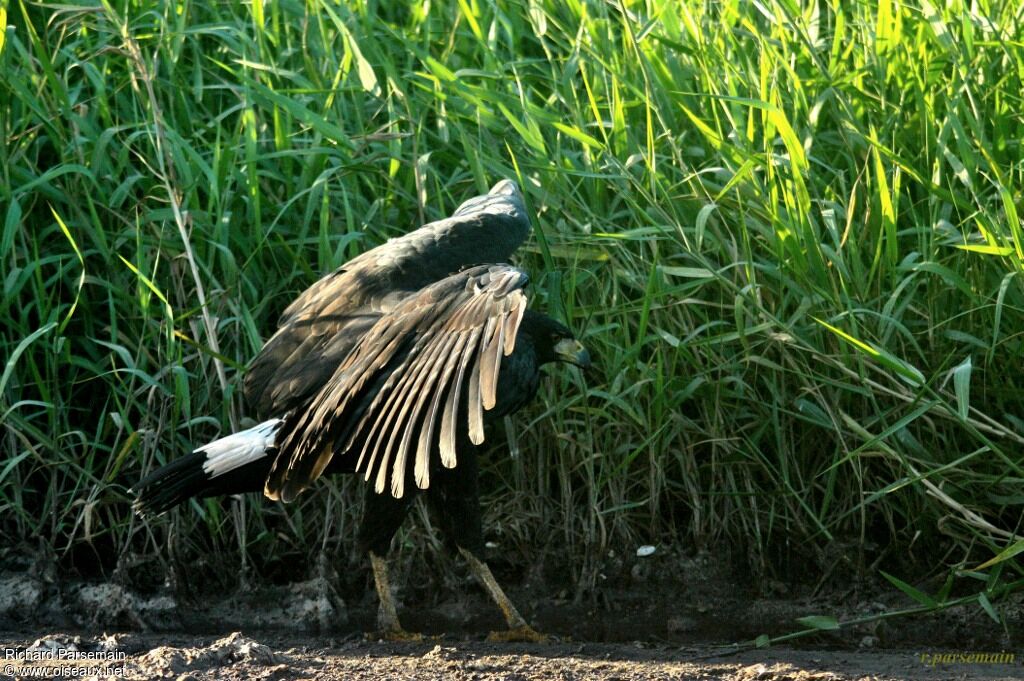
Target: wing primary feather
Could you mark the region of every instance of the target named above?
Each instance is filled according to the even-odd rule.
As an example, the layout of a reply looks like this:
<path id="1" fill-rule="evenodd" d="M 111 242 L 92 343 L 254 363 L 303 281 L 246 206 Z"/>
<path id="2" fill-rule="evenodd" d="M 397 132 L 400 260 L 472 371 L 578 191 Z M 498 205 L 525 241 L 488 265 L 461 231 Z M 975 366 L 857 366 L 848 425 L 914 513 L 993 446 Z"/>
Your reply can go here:
<path id="1" fill-rule="evenodd" d="M 288 467 L 278 475 L 276 486 L 288 496 L 294 497 L 307 485 L 321 475 L 330 464 L 335 454 L 334 444 L 325 446 L 325 440 L 337 424 L 344 424 L 342 431 L 336 433 L 332 439 L 346 442 L 346 452 L 350 443 L 349 433 L 354 429 L 358 431 L 365 427 L 361 419 L 351 418 L 346 412 L 353 401 L 364 395 L 364 389 L 395 356 L 411 338 L 405 333 L 409 326 L 416 323 L 415 315 L 407 314 L 392 318 L 384 317 L 373 333 L 360 341 L 336 372 L 329 386 L 318 395 L 303 420 L 306 425 L 301 432 L 301 438 L 293 448 Z M 389 376 L 374 399 L 369 411 L 375 407 L 400 377 Z M 365 449 L 360 454 L 356 470 L 367 455 Z M 374 463 L 373 458 L 368 466 L 368 477 Z M 366 441 L 373 440 L 372 431 Z M 377 420 L 374 425 L 380 427 L 381 421 Z M 371 336 L 378 342 L 370 343 Z"/>
<path id="2" fill-rule="evenodd" d="M 395 403 L 404 396 L 400 388 L 403 382 L 397 379 L 388 386 L 386 393 L 383 389 L 367 412 L 373 419 L 374 425 L 364 444 L 364 453 L 370 446 L 370 457 L 366 467 L 367 482 L 375 469 L 378 473 L 375 487 L 376 493 L 382 493 L 386 481 L 390 452 L 389 448 L 381 448 L 384 439 L 391 430 L 391 425 L 396 415 Z"/>
<path id="3" fill-rule="evenodd" d="M 373 430 L 364 444 L 364 453 L 372 440 L 373 448 L 366 469 L 365 478 L 368 482 L 375 467 L 377 472 L 374 488 L 377 494 L 382 494 L 387 484 L 388 469 L 392 453 L 391 446 L 400 425 L 401 418 L 392 426 L 400 403 L 405 404 L 405 388 L 418 374 L 416 364 L 425 347 L 429 347 L 435 332 L 431 330 L 428 321 L 424 336 L 414 346 L 402 364 L 412 363 L 401 379 L 391 383 L 386 403 L 383 390 L 368 411 L 373 416 L 375 423 Z M 443 316 L 451 306 L 451 301 L 447 301 L 443 307 L 437 309 L 429 303 L 437 303 L 436 299 L 428 298 L 428 302 L 418 304 L 415 309 L 418 326 L 423 327 L 425 312 L 430 311 L 431 317 Z M 399 499 L 404 493 L 404 473 L 396 479 L 392 477 L 392 495 Z M 388 443 L 381 452 L 381 446 L 390 432 Z M 377 429 L 383 419 L 384 423 L 382 428 Z"/>
<path id="4" fill-rule="evenodd" d="M 477 341 L 482 330 L 478 327 L 473 329 L 459 359 L 458 369 L 455 380 L 449 392 L 442 421 L 439 445 L 442 463 L 447 468 L 454 468 L 457 462 L 455 447 L 456 435 L 456 422 L 459 410 L 459 403 L 467 365 L 475 354 Z"/>
<path id="5" fill-rule="evenodd" d="M 488 329 L 493 325 L 493 330 L 488 339 L 485 335 L 486 344 L 482 347 L 478 361 L 480 365 L 480 385 L 484 409 L 489 410 L 495 407 L 497 383 L 504 343 L 503 336 L 505 325 L 503 317 L 496 319 L 492 317 L 488 321 Z M 507 302 L 503 300 L 499 302 L 502 309 L 507 307 Z"/>
<path id="6" fill-rule="evenodd" d="M 421 421 L 423 406 L 433 391 L 441 389 L 437 382 L 448 355 L 456 339 L 454 333 L 437 339 L 434 349 L 425 361 L 424 372 L 409 389 L 410 396 L 405 408 L 412 404 L 412 409 L 401 424 L 396 424 L 392 437 L 402 428 L 402 437 L 395 460 L 392 477 L 392 488 L 394 489 L 396 474 L 407 467 L 408 455 L 412 438 L 417 429 L 423 430 L 425 426 Z M 429 461 L 416 458 L 414 462 L 414 478 L 417 488 L 424 489 L 429 486 Z"/>
<path id="7" fill-rule="evenodd" d="M 273 487 L 279 491 L 289 481 L 297 481 L 304 477 L 310 478 L 302 484 L 307 484 L 320 475 L 335 453 L 333 447 L 322 448 L 323 440 L 333 424 L 343 423 L 347 432 L 352 421 L 343 417 L 352 400 L 362 394 L 362 389 L 375 373 L 367 368 L 382 356 L 390 359 L 399 346 L 400 336 L 389 340 L 386 335 L 393 325 L 391 320 L 384 320 L 373 337 L 388 340 L 372 346 L 369 354 L 361 352 L 367 345 L 365 337 L 336 372 L 328 384 L 316 397 L 310 409 L 305 412 L 299 426 L 291 432 L 287 442 L 282 444 L 282 451 L 290 450 L 287 468 L 272 470 L 268 480 L 268 489 Z M 320 451 L 321 455 L 311 462 L 310 455 L 314 451 Z"/>
<path id="8" fill-rule="evenodd" d="M 388 345 L 394 345 L 396 349 L 384 361 L 376 360 L 375 366 L 363 366 L 360 372 L 360 384 L 383 374 L 387 377 L 367 408 L 362 410 L 358 419 L 346 419 L 347 422 L 356 421 L 346 431 L 352 433 L 344 440 L 344 451 L 348 451 L 356 438 L 370 426 L 370 430 L 362 441 L 362 447 L 359 452 L 359 456 L 355 463 L 355 472 L 366 471 L 365 479 L 369 481 L 377 462 L 377 450 L 371 446 L 375 436 L 387 423 L 382 416 L 382 405 L 395 395 L 395 386 L 403 377 L 401 373 L 396 374 L 403 364 L 403 360 L 399 360 L 397 366 L 389 374 L 381 371 L 395 355 L 400 347 L 399 341 L 408 343 L 413 337 L 406 332 L 412 320 L 408 317 L 406 326 L 395 329 L 395 339 Z M 366 466 L 362 465 L 370 453 L 370 459 Z M 372 418 L 372 424 L 368 424 L 368 416 Z M 408 351 L 416 352 L 415 346 Z"/>
<path id="9" fill-rule="evenodd" d="M 368 411 L 372 416 L 375 422 L 374 428 L 364 445 L 364 450 L 372 441 L 373 445 L 366 471 L 367 481 L 375 467 L 378 473 L 375 488 L 378 493 L 383 493 L 387 480 L 387 470 L 393 454 L 391 447 L 401 422 L 400 406 L 408 400 L 407 387 L 424 368 L 418 363 L 425 347 L 429 348 L 434 333 L 423 337 L 410 351 L 403 363 L 408 365 L 402 376 L 386 384 L 387 391 L 382 390 Z M 397 498 L 401 498 L 404 488 L 404 475 L 396 490 L 394 478 L 392 482 L 393 495 Z M 388 437 L 388 444 L 381 448 Z M 396 414 L 400 418 L 395 421 Z M 383 428 L 379 426 L 383 420 Z"/>
<path id="10" fill-rule="evenodd" d="M 373 420 L 373 425 L 364 442 L 360 460 L 369 452 L 369 458 L 365 466 L 365 480 L 369 481 L 375 470 L 379 474 L 375 484 L 375 490 L 378 494 L 383 492 L 384 480 L 387 471 L 386 452 L 378 464 L 378 456 L 380 452 L 380 441 L 387 427 L 386 418 L 378 410 L 371 407 L 368 413 L 377 415 Z"/>
<path id="11" fill-rule="evenodd" d="M 324 429 L 328 426 L 323 417 L 323 409 L 305 411 L 296 423 L 295 427 L 291 429 L 286 438 L 281 438 L 281 444 L 278 455 L 274 461 L 264 487 L 264 494 L 271 499 L 289 501 L 316 478 L 309 478 L 307 467 L 315 467 L 316 461 L 310 461 L 309 453 L 318 448 Z M 289 450 L 290 455 L 286 456 L 282 453 Z M 302 438 L 298 437 L 297 433 L 302 433 Z"/>
<path id="12" fill-rule="evenodd" d="M 526 302 L 525 297 L 521 291 L 516 291 L 511 294 L 513 309 L 511 314 L 506 317 L 504 322 L 506 327 L 504 335 L 504 352 L 505 356 L 509 356 L 514 350 L 516 338 L 526 309 Z"/>
<path id="13" fill-rule="evenodd" d="M 385 382 L 381 389 L 374 398 L 366 413 L 375 416 L 372 420 L 372 425 L 364 440 L 360 455 L 357 461 L 356 472 L 365 471 L 364 480 L 368 482 L 376 466 L 378 449 L 374 443 L 379 442 L 379 432 L 385 424 L 385 420 L 380 413 L 380 406 L 381 402 L 391 397 L 397 378 L 392 381 L 390 376 Z M 361 466 L 367 454 L 369 455 L 366 465 Z M 360 421 L 365 421 L 365 417 Z"/>
<path id="14" fill-rule="evenodd" d="M 357 472 L 362 470 L 363 462 L 368 451 L 367 444 L 372 438 L 373 433 L 380 424 L 380 420 L 368 422 L 365 417 L 367 413 L 373 413 L 379 399 L 383 399 L 398 379 L 390 376 L 383 383 L 380 389 L 367 404 L 359 400 L 355 409 L 350 413 L 336 413 L 336 417 L 344 423 L 344 429 L 338 434 L 337 441 L 342 443 L 341 452 L 348 453 L 361 434 L 366 433 L 360 453 L 355 466 Z M 346 403 L 358 397 L 368 399 L 363 393 L 363 387 L 373 378 L 380 380 L 380 374 L 376 367 L 364 365 L 358 370 L 359 378 L 354 388 L 344 399 Z M 366 479 L 369 479 L 369 471 L 372 467 L 372 463 L 368 466 Z M 366 432 L 369 426 L 370 432 Z"/>
<path id="15" fill-rule="evenodd" d="M 375 413 L 375 407 L 378 399 L 386 392 L 391 392 L 387 380 L 385 382 L 364 413 L 364 418 L 360 418 L 360 424 L 357 432 L 353 433 L 352 439 L 365 430 L 367 425 L 371 426 L 364 439 L 355 468 L 356 472 L 366 471 L 364 480 L 368 481 L 374 468 L 376 450 L 371 448 L 370 444 L 377 432 L 383 426 L 383 419 L 374 419 L 369 424 L 365 418 L 366 414 Z M 370 457 L 364 467 L 363 463 L 368 453 Z"/>
<path id="16" fill-rule="evenodd" d="M 432 442 L 442 398 L 453 390 L 453 386 L 450 380 L 466 342 L 467 334 L 458 333 L 454 345 L 447 354 L 442 374 L 433 393 L 431 404 L 424 421 L 420 428 L 416 456 L 416 475 L 417 485 L 424 489 L 428 486 L 429 482 L 429 459 L 433 443 Z M 420 486 L 421 472 L 423 467 L 423 484 Z"/>
<path id="17" fill-rule="evenodd" d="M 481 392 L 481 355 L 486 348 L 486 341 L 489 335 L 493 332 L 494 318 L 490 316 L 484 330 L 483 337 L 480 342 L 480 348 L 469 360 L 472 364 L 472 372 L 469 379 L 467 401 L 469 429 L 469 439 L 474 444 L 479 446 L 484 440 Z"/>
<path id="18" fill-rule="evenodd" d="M 391 430 L 389 439 L 385 450 L 392 464 L 391 483 L 392 495 L 396 498 L 402 498 L 404 491 L 408 444 L 418 419 L 420 409 L 437 376 L 433 370 L 438 357 L 448 344 L 449 338 L 439 337 L 421 350 L 406 378 L 396 389 L 401 401 L 392 408 L 398 411 L 398 417 Z M 394 450 L 395 442 L 400 433 L 402 437 L 397 451 Z"/>

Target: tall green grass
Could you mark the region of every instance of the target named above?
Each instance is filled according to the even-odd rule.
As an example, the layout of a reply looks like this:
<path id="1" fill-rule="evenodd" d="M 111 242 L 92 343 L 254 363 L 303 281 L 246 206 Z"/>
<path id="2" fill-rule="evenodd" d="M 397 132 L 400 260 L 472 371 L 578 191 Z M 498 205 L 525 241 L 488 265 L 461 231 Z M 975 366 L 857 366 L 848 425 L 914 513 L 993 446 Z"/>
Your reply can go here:
<path id="1" fill-rule="evenodd" d="M 555 545 L 567 549 L 573 576 L 584 588 L 594 583 L 607 549 L 645 543 L 732 547 L 755 570 L 824 578 L 886 571 L 910 582 L 948 574 L 978 578 L 980 591 L 1021 581 L 1024 419 L 1022 365 L 1024 246 L 1021 223 L 1024 51 L 1019 2 L 884 2 L 477 0 L 418 2 L 13 2 L 0 15 L 0 248 L 4 365 L 0 381 L 0 529 L 12 542 L 41 538 L 72 566 L 196 561 L 208 553 L 270 578 L 320 553 L 346 555 L 351 548 L 360 487 L 341 480 L 289 507 L 212 500 L 148 525 L 130 517 L 125 490 L 147 470 L 245 422 L 238 377 L 290 299 L 319 276 L 355 254 L 447 211 L 504 176 L 520 180 L 536 231 L 518 261 L 534 274 L 533 297 L 579 330 L 602 366 L 598 381 L 555 371 L 536 407 L 517 417 L 485 472 L 487 526 L 514 562 Z M 422 533 L 405 533 L 399 550 L 432 557 Z"/>

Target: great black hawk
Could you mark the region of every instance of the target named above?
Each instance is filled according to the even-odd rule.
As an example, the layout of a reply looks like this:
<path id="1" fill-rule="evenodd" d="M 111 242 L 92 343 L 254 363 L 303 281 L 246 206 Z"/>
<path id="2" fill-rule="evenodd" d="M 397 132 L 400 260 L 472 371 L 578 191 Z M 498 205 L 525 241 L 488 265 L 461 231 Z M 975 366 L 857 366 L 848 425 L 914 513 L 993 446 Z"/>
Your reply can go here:
<path id="1" fill-rule="evenodd" d="M 417 492 L 423 491 L 440 524 L 504 614 L 510 630 L 496 637 L 510 639 L 539 639 L 505 596 L 482 557 L 483 546 L 476 457 L 490 423 L 519 409 L 536 395 L 542 365 L 557 361 L 588 367 L 590 356 L 564 324 L 527 308 L 527 274 L 505 262 L 531 230 L 520 189 L 507 179 L 494 186 L 488 194 L 467 200 L 448 218 L 433 222 L 357 256 L 312 285 L 284 310 L 277 330 L 250 365 L 244 380 L 244 397 L 262 423 L 215 441 L 151 473 L 135 486 L 137 511 L 157 515 L 190 498 L 261 491 L 271 499 L 289 502 L 324 474 L 357 473 L 367 484 L 366 503 L 358 535 L 359 546 L 369 554 L 381 605 L 377 621 L 385 637 L 404 639 L 389 587 L 385 555 Z"/>

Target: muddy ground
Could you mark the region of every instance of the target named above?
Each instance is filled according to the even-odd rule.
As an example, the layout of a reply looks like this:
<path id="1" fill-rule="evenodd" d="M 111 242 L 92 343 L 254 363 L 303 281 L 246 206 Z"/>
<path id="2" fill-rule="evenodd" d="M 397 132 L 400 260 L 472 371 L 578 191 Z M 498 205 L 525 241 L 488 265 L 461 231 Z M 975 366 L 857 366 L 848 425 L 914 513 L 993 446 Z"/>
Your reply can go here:
<path id="1" fill-rule="evenodd" d="M 411 587 L 408 574 L 396 581 L 403 625 L 427 636 L 421 643 L 389 643 L 373 638 L 376 597 L 365 579 L 316 579 L 292 584 L 222 591 L 217 588 L 139 590 L 129 583 L 73 581 L 46 570 L 0 572 L 0 680 L 32 672 L 18 667 L 65 666 L 55 678 L 71 678 L 70 664 L 87 665 L 95 678 L 166 679 L 503 679 L 519 681 L 538 679 L 690 679 L 754 681 L 868 679 L 1024 679 L 1024 643 L 1021 602 L 998 605 L 1003 622 L 998 624 L 978 606 L 956 608 L 932 615 L 871 619 L 913 605 L 901 594 L 858 586 L 826 592 L 778 584 L 756 590 L 719 571 L 707 556 L 675 557 L 669 569 L 650 570 L 638 559 L 582 599 L 544 582 L 505 580 L 509 594 L 529 621 L 553 638 L 546 644 L 489 643 L 486 632 L 503 628 L 499 613 L 466 574 L 428 595 Z M 796 619 L 815 615 L 870 621 L 755 648 L 757 636 L 778 637 L 805 629 Z"/>

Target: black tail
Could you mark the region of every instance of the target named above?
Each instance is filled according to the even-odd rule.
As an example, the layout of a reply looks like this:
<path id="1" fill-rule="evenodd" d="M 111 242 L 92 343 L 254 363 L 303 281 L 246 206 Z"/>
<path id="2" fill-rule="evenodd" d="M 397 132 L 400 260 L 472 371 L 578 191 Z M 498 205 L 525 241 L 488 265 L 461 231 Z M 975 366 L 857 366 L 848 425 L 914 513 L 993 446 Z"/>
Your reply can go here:
<path id="1" fill-rule="evenodd" d="M 277 451 L 274 445 L 274 436 L 281 423 L 282 419 L 272 419 L 247 430 L 229 435 L 206 445 L 154 471 L 133 487 L 136 497 L 132 507 L 142 515 L 158 515 L 191 498 L 197 498 L 262 491 Z"/>
<path id="2" fill-rule="evenodd" d="M 141 515 L 158 515 L 191 498 L 197 496 L 205 487 L 207 480 L 202 465 L 206 458 L 203 452 L 194 452 L 156 470 L 136 484 L 132 491 L 136 493 L 136 498 L 133 504 L 133 509 Z"/>
<path id="3" fill-rule="evenodd" d="M 136 497 L 132 508 L 141 515 L 150 516 L 161 514 L 190 499 L 262 491 L 274 457 L 268 456 L 235 469 L 227 473 L 211 478 L 204 467 L 209 457 L 204 451 L 195 451 L 153 471 L 133 487 Z"/>

